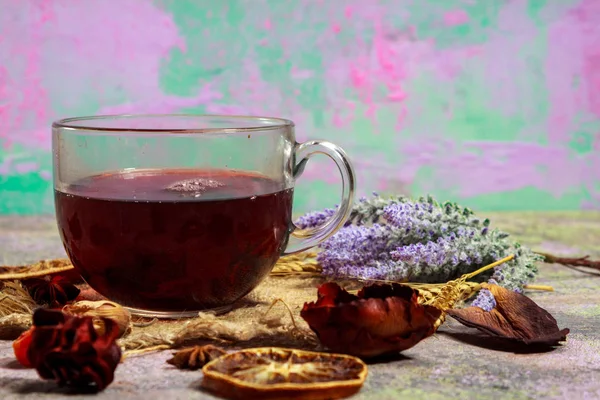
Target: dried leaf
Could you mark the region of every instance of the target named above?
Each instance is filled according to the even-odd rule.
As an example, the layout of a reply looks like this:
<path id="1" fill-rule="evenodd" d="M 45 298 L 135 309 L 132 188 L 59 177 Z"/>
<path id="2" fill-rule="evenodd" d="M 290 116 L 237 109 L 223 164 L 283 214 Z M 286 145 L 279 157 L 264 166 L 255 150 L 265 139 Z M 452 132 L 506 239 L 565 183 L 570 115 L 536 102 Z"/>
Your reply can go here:
<path id="1" fill-rule="evenodd" d="M 398 284 L 387 285 L 377 284 L 365 287 L 359 291 L 357 296 L 349 293 L 335 283 L 325 283 L 318 288 L 318 301 L 311 303 L 306 303 L 300 314 L 318 336 L 322 344 L 334 351 L 362 357 L 372 357 L 399 352 L 407 349 L 434 333 L 434 324 L 443 311 L 431 306 L 418 304 L 418 292 L 409 287 Z"/>
<path id="2" fill-rule="evenodd" d="M 205 345 L 203 346 L 197 346 L 186 348 L 174 353 L 172 358 L 166 362 L 180 369 L 185 369 L 196 370 L 201 368 L 209 362 L 227 353 L 222 349 L 213 345 Z"/>
<path id="3" fill-rule="evenodd" d="M 516 341 L 529 345 L 543 345 L 552 346 L 566 340 L 569 329 L 560 330 L 555 319 L 547 311 L 540 307 L 531 299 L 521 294 L 508 290 L 497 285 L 484 284 L 483 286 L 492 292 L 497 304 L 495 308 L 488 312 L 478 307 L 472 307 L 448 310 L 448 314 L 466 326 L 473 327 L 489 335 Z"/>

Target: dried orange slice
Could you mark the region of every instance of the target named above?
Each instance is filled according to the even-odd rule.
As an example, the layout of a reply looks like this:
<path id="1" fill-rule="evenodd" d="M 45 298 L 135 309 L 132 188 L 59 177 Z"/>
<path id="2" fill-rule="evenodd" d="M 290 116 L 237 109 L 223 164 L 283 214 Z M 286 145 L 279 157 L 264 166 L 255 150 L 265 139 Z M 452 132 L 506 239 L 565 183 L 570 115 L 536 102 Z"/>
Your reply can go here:
<path id="1" fill-rule="evenodd" d="M 359 391 L 363 384 L 367 375 L 367 365 L 358 358 L 348 355 L 313 352 L 283 348 L 267 347 L 241 350 L 220 357 L 206 364 L 202 370 L 204 374 L 202 386 L 224 397 L 232 399 L 292 399 L 300 400 L 335 399 L 349 396 Z"/>

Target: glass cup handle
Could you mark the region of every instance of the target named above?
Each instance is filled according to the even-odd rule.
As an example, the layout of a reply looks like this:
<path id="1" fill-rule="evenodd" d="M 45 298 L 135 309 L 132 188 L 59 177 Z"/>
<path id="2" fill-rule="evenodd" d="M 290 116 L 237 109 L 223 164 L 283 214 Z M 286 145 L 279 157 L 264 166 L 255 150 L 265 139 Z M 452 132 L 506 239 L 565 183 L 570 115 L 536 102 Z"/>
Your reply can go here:
<path id="1" fill-rule="evenodd" d="M 314 141 L 310 141 L 297 145 L 295 149 L 295 159 L 298 161 L 294 168 L 293 174 L 295 179 L 301 175 L 309 158 L 313 155 L 318 153 L 325 154 L 335 162 L 339 170 L 342 177 L 342 200 L 334 215 L 323 224 L 314 228 L 300 229 L 292 224 L 292 229 L 286 249 L 282 255 L 287 255 L 306 250 L 315 246 L 328 238 L 343 226 L 351 212 L 355 189 L 355 184 L 356 180 L 353 168 L 344 150 L 328 141 Z"/>

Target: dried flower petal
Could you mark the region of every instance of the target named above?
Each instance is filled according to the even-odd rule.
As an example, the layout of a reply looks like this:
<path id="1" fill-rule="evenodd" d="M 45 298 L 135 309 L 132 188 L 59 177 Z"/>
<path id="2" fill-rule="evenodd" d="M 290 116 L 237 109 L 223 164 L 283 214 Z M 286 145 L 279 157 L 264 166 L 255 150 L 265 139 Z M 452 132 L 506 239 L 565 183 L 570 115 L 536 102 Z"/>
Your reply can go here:
<path id="1" fill-rule="evenodd" d="M 81 291 L 66 278 L 62 276 L 52 276 L 54 277 L 39 278 L 35 278 L 24 280 L 23 284 L 28 290 L 33 299 L 39 304 L 47 304 L 51 307 L 58 307 L 63 306 L 68 302 L 74 300 L 79 294 Z"/>
<path id="2" fill-rule="evenodd" d="M 201 368 L 209 362 L 227 353 L 222 349 L 213 345 L 205 345 L 203 346 L 196 346 L 183 349 L 173 354 L 173 357 L 166 362 L 180 369 L 185 369 L 196 370 Z"/>
<path id="3" fill-rule="evenodd" d="M 12 345 L 15 357 L 19 363 L 23 366 L 27 368 L 31 368 L 32 366 L 28 356 L 28 352 L 31 344 L 32 338 L 32 331 L 31 329 L 24 332 L 14 341 Z"/>
<path id="4" fill-rule="evenodd" d="M 527 345 L 543 345 L 552 346 L 566 340 L 569 329 L 560 330 L 555 319 L 547 311 L 540 307 L 531 299 L 523 295 L 496 285 L 486 284 L 485 288 L 489 289 L 495 300 L 496 306 L 488 312 L 479 307 L 472 307 L 448 310 L 447 313 L 466 326 L 473 327 L 489 335 L 521 342 Z"/>
<path id="5" fill-rule="evenodd" d="M 42 379 L 53 379 L 60 385 L 67 385 L 77 387 L 95 385 L 97 390 L 104 390 L 113 380 L 115 370 L 121 359 L 121 351 L 116 342 L 118 334 L 117 324 L 109 319 L 105 319 L 105 334 L 99 335 L 93 327 L 93 317 L 83 317 L 71 316 L 55 310 L 37 309 L 33 316 L 32 340 L 27 357 Z"/>
<path id="6" fill-rule="evenodd" d="M 434 324 L 441 314 L 440 310 L 432 306 L 417 304 L 418 292 L 409 287 L 398 284 L 386 285 L 378 284 L 364 287 L 357 296 L 349 293 L 335 283 L 325 283 L 318 288 L 318 301 L 311 303 L 306 303 L 301 311 L 301 315 L 317 335 L 322 343 L 333 351 L 364 357 L 370 357 L 399 352 L 407 349 L 434 333 Z"/>

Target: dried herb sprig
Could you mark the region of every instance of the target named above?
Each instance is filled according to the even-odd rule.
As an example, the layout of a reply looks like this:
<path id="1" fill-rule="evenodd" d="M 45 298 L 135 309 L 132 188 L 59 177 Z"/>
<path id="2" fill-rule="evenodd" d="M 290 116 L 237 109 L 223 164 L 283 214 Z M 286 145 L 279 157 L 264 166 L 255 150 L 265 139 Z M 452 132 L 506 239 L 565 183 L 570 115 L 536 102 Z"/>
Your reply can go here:
<path id="1" fill-rule="evenodd" d="M 424 197 L 414 200 L 404 196 L 392 196 L 385 198 L 374 192 L 371 198 L 362 197 L 358 203 L 354 205 L 346 225 L 361 225 L 378 223 L 386 212 L 386 208 L 395 205 L 400 205 L 405 211 L 409 210 L 419 212 L 418 219 L 412 219 L 412 222 L 418 224 L 424 221 L 434 221 L 450 223 L 465 226 L 478 226 L 485 222 L 476 217 L 472 210 L 452 202 L 439 203 L 430 196 Z M 303 229 L 317 226 L 322 224 L 334 214 L 336 210 L 335 208 L 330 208 L 322 211 L 310 212 L 301 217 L 296 221 L 296 225 Z"/>
<path id="2" fill-rule="evenodd" d="M 449 281 L 510 254 L 516 255 L 513 260 L 478 278 L 520 292 L 526 284 L 534 278 L 537 272 L 536 262 L 543 260 L 541 256 L 511 239 L 508 233 L 492 228 L 489 219 L 479 219 L 472 210 L 451 202 L 439 203 L 429 196 L 413 200 L 403 196 L 392 196 L 387 199 L 375 194 L 370 198 L 363 198 L 354 207 L 347 225 L 320 246 L 322 250 L 317 257 L 325 276 L 336 279 L 391 280 L 389 281 L 435 283 Z M 300 218 L 296 223 L 301 229 L 319 225 L 333 214 L 334 209 L 328 209 L 321 212 L 310 213 Z M 475 303 L 483 305 L 491 301 L 490 296 L 484 291 L 481 296 L 488 296 Z"/>

